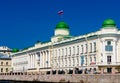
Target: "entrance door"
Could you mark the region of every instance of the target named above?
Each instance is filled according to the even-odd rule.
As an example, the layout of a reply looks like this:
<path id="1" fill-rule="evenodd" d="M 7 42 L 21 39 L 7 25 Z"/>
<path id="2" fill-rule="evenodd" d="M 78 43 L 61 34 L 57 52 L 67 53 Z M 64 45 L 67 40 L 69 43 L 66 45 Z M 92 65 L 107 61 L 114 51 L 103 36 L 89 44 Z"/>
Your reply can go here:
<path id="1" fill-rule="evenodd" d="M 112 68 L 107 68 L 107 72 L 110 73 L 112 72 Z"/>

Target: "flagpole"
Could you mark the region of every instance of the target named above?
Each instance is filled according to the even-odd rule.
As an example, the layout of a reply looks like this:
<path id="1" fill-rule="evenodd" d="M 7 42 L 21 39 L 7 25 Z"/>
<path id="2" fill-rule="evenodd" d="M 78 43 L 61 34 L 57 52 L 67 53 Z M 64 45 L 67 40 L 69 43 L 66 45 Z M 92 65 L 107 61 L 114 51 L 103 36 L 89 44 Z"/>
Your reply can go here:
<path id="1" fill-rule="evenodd" d="M 59 10 L 61 11 L 58 11 L 58 15 L 59 15 L 62 22 L 63 19 L 63 12 L 64 14 L 63 10 Z"/>

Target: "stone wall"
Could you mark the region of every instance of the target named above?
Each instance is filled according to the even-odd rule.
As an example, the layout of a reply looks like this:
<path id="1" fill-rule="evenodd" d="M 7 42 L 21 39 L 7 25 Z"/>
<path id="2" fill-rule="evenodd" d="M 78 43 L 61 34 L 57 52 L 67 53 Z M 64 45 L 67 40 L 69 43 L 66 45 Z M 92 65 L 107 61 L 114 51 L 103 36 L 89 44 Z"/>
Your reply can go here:
<path id="1" fill-rule="evenodd" d="M 83 83 L 120 83 L 120 74 L 113 74 L 115 75 L 111 74 L 75 74 L 75 75 L 73 74 L 69 75 L 71 74 L 59 75 L 37 75 L 39 74 L 34 75 L 30 74 L 32 75 L 22 74 L 24 75 L 0 75 L 0 80 L 10 80 L 25 81 L 37 81 L 52 82 L 68 82 L 68 81 L 72 83 L 72 82 Z"/>

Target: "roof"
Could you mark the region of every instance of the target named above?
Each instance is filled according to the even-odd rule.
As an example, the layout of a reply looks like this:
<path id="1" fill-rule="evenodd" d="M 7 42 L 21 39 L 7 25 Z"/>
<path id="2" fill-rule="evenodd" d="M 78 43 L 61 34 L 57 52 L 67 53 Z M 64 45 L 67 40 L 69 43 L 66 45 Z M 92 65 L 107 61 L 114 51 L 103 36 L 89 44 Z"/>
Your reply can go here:
<path id="1" fill-rule="evenodd" d="M 110 19 L 106 19 L 106 21 L 105 19 L 102 25 L 103 28 L 112 27 L 114 27 L 112 28 L 116 27 L 116 24 L 114 20 Z"/>
<path id="2" fill-rule="evenodd" d="M 1 59 L 4 60 L 11 60 L 11 58 L 7 55 L 0 53 L 0 61 Z"/>
<path id="3" fill-rule="evenodd" d="M 66 23 L 62 21 L 63 22 L 59 22 L 56 26 L 55 29 L 69 29 L 69 26 L 66 24 L 68 23 Z"/>

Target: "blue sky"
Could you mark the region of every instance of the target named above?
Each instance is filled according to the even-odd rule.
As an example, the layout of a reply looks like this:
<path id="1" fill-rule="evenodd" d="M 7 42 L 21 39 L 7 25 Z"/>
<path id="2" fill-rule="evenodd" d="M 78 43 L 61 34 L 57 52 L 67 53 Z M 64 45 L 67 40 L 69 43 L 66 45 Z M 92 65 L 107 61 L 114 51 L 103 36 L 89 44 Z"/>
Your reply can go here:
<path id="1" fill-rule="evenodd" d="M 45 41 L 49 41 L 51 36 L 55 35 L 54 34 L 54 29 L 57 23 L 61 21 L 61 19 L 57 13 L 60 10 L 64 10 L 63 19 L 69 26 L 71 35 L 76 36 L 96 31 L 100 29 L 102 24 L 104 20 L 110 18 L 114 19 L 118 27 L 120 27 L 120 4 L 119 6 L 120 1 L 118 0 L 0 0 L 0 46 L 7 46 L 11 48 L 17 48 L 21 49 L 35 44 L 38 40 L 43 42 Z"/>

